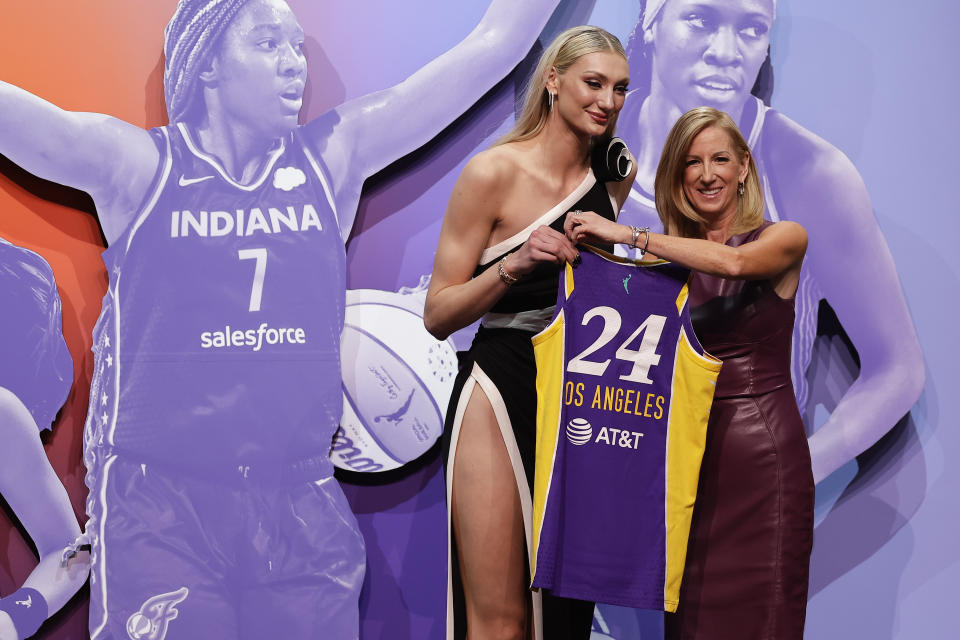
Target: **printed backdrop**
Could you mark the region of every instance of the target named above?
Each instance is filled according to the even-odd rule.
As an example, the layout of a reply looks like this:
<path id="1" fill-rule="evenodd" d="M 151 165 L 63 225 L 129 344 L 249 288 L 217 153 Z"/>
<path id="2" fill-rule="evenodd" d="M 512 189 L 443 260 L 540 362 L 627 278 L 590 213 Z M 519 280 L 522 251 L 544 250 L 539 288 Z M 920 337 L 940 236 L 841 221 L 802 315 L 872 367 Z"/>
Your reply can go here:
<path id="1" fill-rule="evenodd" d="M 958 531 L 960 431 L 956 427 L 960 404 L 953 365 L 960 351 L 950 318 L 960 311 L 960 221 L 952 186 L 959 171 L 960 127 L 954 113 L 960 96 L 954 68 L 960 49 L 953 32 L 960 21 L 960 6 L 950 0 L 856 2 L 852 0 L 778 0 L 770 42 L 769 105 L 850 158 L 866 185 L 875 218 L 864 223 L 864 234 L 878 227 L 890 251 L 924 355 L 926 384 L 908 416 L 889 420 L 889 432 L 863 454 L 847 462 L 819 484 L 807 627 L 807 638 L 952 638 L 950 614 L 960 582 Z M 147 128 L 167 123 L 162 96 L 162 32 L 175 2 L 43 0 L 4 5 L 0 22 L 0 77 L 68 109 L 107 113 Z M 627 42 L 642 10 L 637 0 L 572 0 L 560 2 L 531 57 L 432 142 L 368 180 L 348 250 L 349 288 L 391 291 L 414 286 L 430 271 L 446 200 L 465 161 L 512 125 L 515 99 L 542 45 L 564 28 L 585 22 L 603 26 Z M 444 490 L 436 446 L 412 464 L 380 474 L 344 473 L 340 478 L 366 538 L 369 565 L 361 602 L 362 638 L 442 638 L 446 572 Z M 99 256 L 104 244 L 87 195 L 36 179 L 0 157 L 0 237 L 40 253 L 52 265 L 63 302 L 64 334 L 74 360 L 74 386 L 52 434 L 45 436 L 48 456 L 67 488 L 79 519 L 83 520 L 84 489 L 80 445 L 92 366 L 90 334 L 107 281 Z M 306 32 L 309 78 L 302 122 L 350 98 L 395 84 L 462 39 L 480 20 L 486 0 L 325 3 L 292 0 L 292 6 Z M 804 408 L 809 431 L 818 429 L 857 373 L 857 350 L 870 349 L 853 328 L 887 322 L 884 313 L 852 318 L 818 307 L 819 333 L 806 379 L 811 394 Z M 36 561 L 28 541 L 11 518 L 0 515 L 0 593 L 15 590 Z M 660 614 L 600 606 L 595 619 L 595 638 L 661 638 Z M 86 595 L 83 591 L 38 637 L 85 638 Z M 842 278 L 878 256 L 838 253 L 818 256 L 819 272 Z M 896 297 L 896 283 L 879 275 L 850 287 Z M 806 179 L 800 162 L 775 177 L 779 186 Z M 702 0 L 696 4 L 720 12 L 749 2 L 745 0 Z M 875 398 L 877 408 L 899 390 L 890 386 Z M 453 341 L 462 349 L 471 337 L 463 331 Z"/>

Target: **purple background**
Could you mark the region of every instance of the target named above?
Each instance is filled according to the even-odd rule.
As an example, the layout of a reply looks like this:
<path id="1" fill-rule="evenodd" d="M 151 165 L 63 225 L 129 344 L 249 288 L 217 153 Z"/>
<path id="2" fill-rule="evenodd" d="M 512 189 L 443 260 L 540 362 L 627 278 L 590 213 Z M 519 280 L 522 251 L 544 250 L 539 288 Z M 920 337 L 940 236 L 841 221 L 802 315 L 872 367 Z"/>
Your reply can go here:
<path id="1" fill-rule="evenodd" d="M 867 186 L 878 223 L 891 250 L 925 356 L 926 389 L 908 416 L 875 446 L 818 485 L 818 507 L 806 637 L 819 639 L 842 638 L 901 639 L 953 637 L 951 614 L 960 582 L 958 534 L 960 469 L 951 459 L 960 457 L 959 402 L 953 365 L 960 351 L 951 318 L 960 312 L 960 224 L 953 184 L 960 173 L 957 72 L 960 7 L 954 0 L 928 0 L 922 3 L 842 0 L 779 0 L 771 39 L 775 84 L 771 105 L 843 151 L 855 163 Z M 373 475 L 345 474 L 340 477 L 367 541 L 367 578 L 361 600 L 362 638 L 439 639 L 443 634 L 446 532 L 443 483 L 436 447 L 418 461 L 399 471 Z M 530 59 L 432 142 L 368 180 L 348 251 L 349 287 L 392 290 L 416 284 L 431 268 L 442 215 L 455 178 L 471 154 L 487 146 L 511 125 L 515 92 L 531 69 Z M 408 0 L 364 0 L 345 4 L 291 1 L 308 38 L 309 80 L 302 121 L 344 101 L 398 82 L 461 39 L 480 20 L 488 0 Z M 568 26 L 588 22 L 605 27 L 626 41 L 640 11 L 636 0 L 564 0 L 540 38 L 543 43 Z M 660 614 L 601 606 L 595 638 L 660 638 Z M 827 340 L 814 383 L 842 388 L 849 379 L 842 343 Z M 148 109 L 157 109 L 155 96 L 147 96 Z M 443 96 L 426 94 L 424 100 L 443 100 Z M 160 55 L 152 42 L 149 55 Z"/>

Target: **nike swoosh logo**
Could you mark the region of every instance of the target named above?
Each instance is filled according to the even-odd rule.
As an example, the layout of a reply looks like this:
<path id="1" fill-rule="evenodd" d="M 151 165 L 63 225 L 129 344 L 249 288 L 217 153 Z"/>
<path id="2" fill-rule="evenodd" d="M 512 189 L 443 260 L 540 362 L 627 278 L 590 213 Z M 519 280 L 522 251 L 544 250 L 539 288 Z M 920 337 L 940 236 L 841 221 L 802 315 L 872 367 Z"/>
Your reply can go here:
<path id="1" fill-rule="evenodd" d="M 202 176 L 197 178 L 187 178 L 181 175 L 178 182 L 179 186 L 184 187 L 193 184 L 205 181 L 213 178 L 213 175 Z"/>

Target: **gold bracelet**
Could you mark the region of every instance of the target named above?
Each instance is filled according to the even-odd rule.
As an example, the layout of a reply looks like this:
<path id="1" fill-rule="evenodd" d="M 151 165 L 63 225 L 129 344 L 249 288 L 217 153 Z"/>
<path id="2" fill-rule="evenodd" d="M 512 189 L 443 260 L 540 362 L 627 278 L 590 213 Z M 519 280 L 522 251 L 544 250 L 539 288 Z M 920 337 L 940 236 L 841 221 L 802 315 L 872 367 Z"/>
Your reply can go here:
<path id="1" fill-rule="evenodd" d="M 519 277 L 513 275 L 507 272 L 505 268 L 505 263 L 508 256 L 504 256 L 498 263 L 498 275 L 501 281 L 503 281 L 506 285 L 511 286 L 519 280 Z"/>

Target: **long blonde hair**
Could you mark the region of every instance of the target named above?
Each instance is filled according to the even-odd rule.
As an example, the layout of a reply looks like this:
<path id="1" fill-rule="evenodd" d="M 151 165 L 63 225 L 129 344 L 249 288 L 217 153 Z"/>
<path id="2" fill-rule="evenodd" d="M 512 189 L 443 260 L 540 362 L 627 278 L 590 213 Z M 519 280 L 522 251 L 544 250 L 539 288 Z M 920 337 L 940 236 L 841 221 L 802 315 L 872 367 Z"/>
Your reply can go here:
<path id="1" fill-rule="evenodd" d="M 677 120 L 666 139 L 656 173 L 654 189 L 657 211 L 666 234 L 692 238 L 702 238 L 705 219 L 696 212 L 686 195 L 683 186 L 686 158 L 695 137 L 708 127 L 715 126 L 726 132 L 733 144 L 735 152 L 742 163 L 746 159 L 748 163 L 748 172 L 744 182 L 743 195 L 738 198 L 738 207 L 730 232 L 735 235 L 756 229 L 762 224 L 765 205 L 762 190 L 753 156 L 746 141 L 729 115 L 712 107 L 697 107 L 687 112 Z"/>
<path id="2" fill-rule="evenodd" d="M 600 27 L 584 25 L 568 29 L 559 34 L 542 53 L 535 70 L 528 81 L 524 95 L 523 107 L 512 130 L 496 142 L 494 146 L 512 142 L 522 141 L 535 137 L 545 126 L 550 110 L 546 85 L 548 73 L 554 67 L 560 76 L 579 58 L 590 53 L 606 51 L 614 52 L 626 59 L 625 51 L 618 38 Z M 615 115 L 608 124 L 605 138 L 612 135 L 616 125 Z"/>

